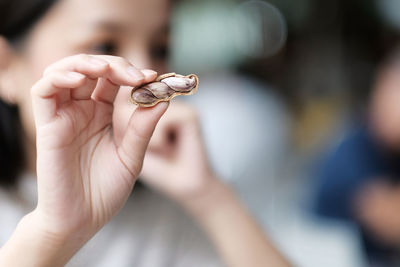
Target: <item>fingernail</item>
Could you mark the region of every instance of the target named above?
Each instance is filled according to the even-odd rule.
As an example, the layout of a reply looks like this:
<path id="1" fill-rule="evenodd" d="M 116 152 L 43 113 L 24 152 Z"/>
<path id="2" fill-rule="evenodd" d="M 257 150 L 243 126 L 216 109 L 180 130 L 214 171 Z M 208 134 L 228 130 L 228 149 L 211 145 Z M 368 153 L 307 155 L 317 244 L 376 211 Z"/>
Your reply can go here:
<path id="1" fill-rule="evenodd" d="M 142 72 L 144 76 L 157 76 L 157 72 L 149 69 L 144 69 L 140 71 Z"/>
<path id="2" fill-rule="evenodd" d="M 75 81 L 78 81 L 86 77 L 84 76 L 86 75 L 80 74 L 82 73 L 73 72 L 69 72 L 67 75 L 69 78 Z"/>
<path id="3" fill-rule="evenodd" d="M 128 74 L 137 79 L 144 79 L 144 75 L 141 74 L 140 71 L 138 71 L 135 67 L 131 66 L 127 68 L 127 70 Z"/>
<path id="4" fill-rule="evenodd" d="M 109 64 L 108 62 L 102 59 L 97 58 L 93 57 L 89 57 L 91 58 L 89 59 L 90 63 L 94 64 L 94 65 L 103 67 Z"/>

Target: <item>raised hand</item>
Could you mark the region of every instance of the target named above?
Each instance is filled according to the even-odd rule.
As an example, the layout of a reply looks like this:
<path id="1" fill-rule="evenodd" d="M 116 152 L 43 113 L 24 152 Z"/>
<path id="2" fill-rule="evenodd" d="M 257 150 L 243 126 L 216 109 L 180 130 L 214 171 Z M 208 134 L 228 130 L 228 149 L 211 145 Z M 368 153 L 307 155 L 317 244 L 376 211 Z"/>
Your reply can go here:
<path id="1" fill-rule="evenodd" d="M 63 59 L 47 68 L 42 79 L 32 87 L 32 98 L 37 134 L 37 150 L 38 204 L 35 214 L 46 225 L 46 229 L 53 233 L 73 233 L 83 239 L 92 235 L 108 221 L 125 203 L 134 185 L 137 176 L 140 172 L 145 151 L 156 124 L 167 108 L 168 103 L 161 103 L 153 108 L 137 108 L 130 118 L 129 124 L 122 136 L 122 140 L 117 144 L 114 139 L 113 130 L 113 120 L 118 120 L 118 116 L 113 118 L 114 100 L 121 85 L 135 87 L 155 79 L 157 74 L 153 71 L 137 69 L 127 61 L 119 57 L 105 56 L 77 55 Z M 122 86 L 122 90 L 131 90 Z"/>
<path id="2" fill-rule="evenodd" d="M 160 120 L 147 151 L 141 176 L 142 180 L 146 183 L 170 197 L 179 201 L 184 202 L 208 193 L 208 189 L 215 180 L 208 161 L 203 141 L 199 122 L 195 110 L 188 105 L 178 102 L 173 102 L 164 117 Z"/>

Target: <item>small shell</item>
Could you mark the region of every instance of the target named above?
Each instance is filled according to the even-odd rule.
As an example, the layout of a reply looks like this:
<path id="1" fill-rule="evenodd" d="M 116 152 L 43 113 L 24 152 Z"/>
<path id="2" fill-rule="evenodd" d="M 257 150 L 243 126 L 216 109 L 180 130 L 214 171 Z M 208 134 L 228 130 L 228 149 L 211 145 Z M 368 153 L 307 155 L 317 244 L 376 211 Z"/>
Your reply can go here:
<path id="1" fill-rule="evenodd" d="M 197 91 L 199 83 L 198 77 L 194 74 L 192 74 L 185 76 L 173 73 L 169 73 L 158 76 L 155 81 L 136 88 L 133 88 L 131 92 L 131 101 L 135 104 L 139 106 L 145 107 L 149 107 L 153 106 L 162 101 L 169 101 L 174 97 L 178 95 L 189 95 L 193 94 Z"/>
<path id="2" fill-rule="evenodd" d="M 150 91 L 155 97 L 160 99 L 169 97 L 169 96 L 175 92 L 173 89 L 172 89 L 166 84 L 162 82 L 152 82 L 141 87 L 139 88 L 144 89 Z"/>
<path id="3" fill-rule="evenodd" d="M 145 89 L 140 88 L 132 92 L 131 98 L 138 102 L 138 103 L 147 104 L 147 105 L 157 101 L 157 99 L 150 91 Z"/>
<path id="4" fill-rule="evenodd" d="M 173 77 L 167 77 L 169 78 L 162 79 L 161 82 L 165 84 L 175 91 L 180 92 L 187 92 L 191 91 L 196 84 L 196 80 L 193 77 L 189 78 L 183 77 L 185 78 Z"/>

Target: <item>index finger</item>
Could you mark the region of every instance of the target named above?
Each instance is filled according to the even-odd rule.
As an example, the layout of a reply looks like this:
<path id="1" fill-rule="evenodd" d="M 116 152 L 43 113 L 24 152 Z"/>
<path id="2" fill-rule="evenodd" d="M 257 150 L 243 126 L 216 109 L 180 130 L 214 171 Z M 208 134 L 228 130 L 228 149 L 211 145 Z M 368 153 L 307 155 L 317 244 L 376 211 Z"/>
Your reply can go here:
<path id="1" fill-rule="evenodd" d="M 112 56 L 101 56 L 95 55 L 79 54 L 62 59 L 51 65 L 44 71 L 44 76 L 56 70 L 67 70 L 81 73 L 93 78 L 99 78 L 101 77 L 109 79 L 113 83 L 117 85 L 125 85 L 134 87 L 140 85 L 146 81 L 145 73 L 144 74 L 133 66 L 129 61 L 120 57 Z"/>

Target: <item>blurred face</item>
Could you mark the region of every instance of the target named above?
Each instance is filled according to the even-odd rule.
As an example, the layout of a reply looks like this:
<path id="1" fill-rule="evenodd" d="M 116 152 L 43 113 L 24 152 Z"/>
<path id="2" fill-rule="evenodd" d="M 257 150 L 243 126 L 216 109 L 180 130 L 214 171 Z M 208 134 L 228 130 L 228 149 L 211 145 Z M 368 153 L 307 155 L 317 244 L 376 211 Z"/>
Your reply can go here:
<path id="1" fill-rule="evenodd" d="M 385 146 L 391 150 L 400 151 L 400 71 L 400 66 L 390 66 L 383 69 L 377 79 L 372 97 L 371 106 L 371 111 L 372 129 L 374 133 Z"/>
<path id="2" fill-rule="evenodd" d="M 24 41 L 21 50 L 16 51 L 9 68 L 12 77 L 7 90 L 14 90 L 7 93 L 20 108 L 22 122 L 27 136 L 27 141 L 31 144 L 35 144 L 35 131 L 31 108 L 31 103 L 29 90 L 36 81 L 40 79 L 45 68 L 55 61 L 67 56 L 80 53 L 99 54 L 111 54 L 128 58 L 137 68 L 151 68 L 161 73 L 166 71 L 165 61 L 168 49 L 168 26 L 169 4 L 168 0 L 59 0 L 33 28 Z M 116 101 L 122 101 L 126 104 L 128 96 L 118 96 Z"/>

